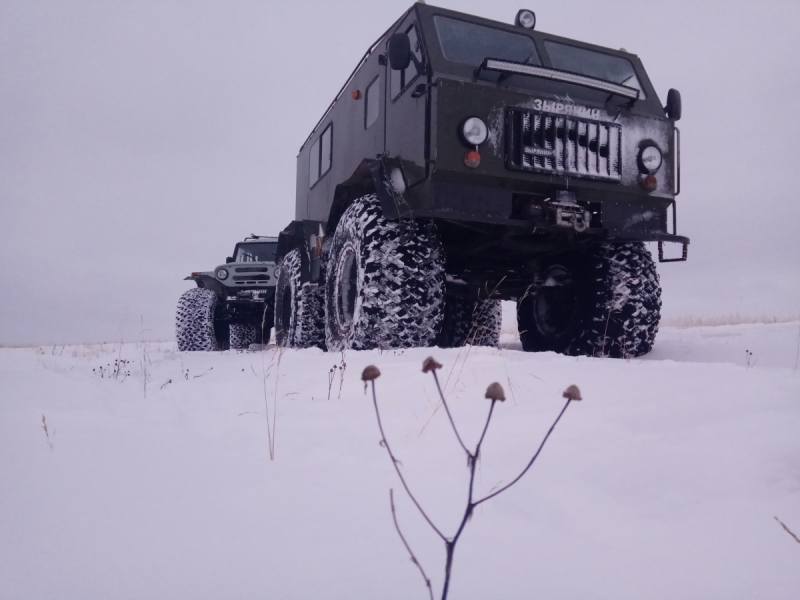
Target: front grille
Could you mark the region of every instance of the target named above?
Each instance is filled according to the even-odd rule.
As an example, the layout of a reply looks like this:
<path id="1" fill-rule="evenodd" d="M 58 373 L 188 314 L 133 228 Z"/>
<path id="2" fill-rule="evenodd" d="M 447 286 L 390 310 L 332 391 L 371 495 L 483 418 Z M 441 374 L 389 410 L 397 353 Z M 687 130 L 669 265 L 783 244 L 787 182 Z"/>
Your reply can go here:
<path id="1" fill-rule="evenodd" d="M 233 276 L 233 282 L 237 284 L 254 284 L 266 282 L 270 280 L 270 275 L 251 275 L 247 276 Z"/>
<path id="2" fill-rule="evenodd" d="M 507 167 L 512 170 L 555 174 L 614 181 L 621 180 L 621 128 L 619 124 L 593 121 L 568 116 L 545 113 L 518 108 L 508 108 L 506 116 L 507 140 Z"/>

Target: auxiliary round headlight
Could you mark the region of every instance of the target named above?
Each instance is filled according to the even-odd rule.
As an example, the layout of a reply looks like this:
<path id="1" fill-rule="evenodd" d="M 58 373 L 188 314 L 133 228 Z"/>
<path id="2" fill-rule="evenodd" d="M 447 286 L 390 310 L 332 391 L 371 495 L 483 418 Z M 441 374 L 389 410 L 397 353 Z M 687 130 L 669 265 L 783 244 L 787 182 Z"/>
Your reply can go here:
<path id="1" fill-rule="evenodd" d="M 472 146 L 477 146 L 485 142 L 488 136 L 488 129 L 484 121 L 477 117 L 470 117 L 464 121 L 461 130 L 462 137 L 466 143 Z"/>
<path id="2" fill-rule="evenodd" d="M 229 274 L 228 270 L 223 268 L 219 268 L 216 273 L 216 277 L 221 280 L 224 280 L 228 278 Z"/>
<path id="3" fill-rule="evenodd" d="M 515 25 L 530 29 L 534 29 L 536 22 L 536 17 L 534 12 L 530 10 L 526 9 L 518 10 L 515 20 Z"/>
<path id="4" fill-rule="evenodd" d="M 645 174 L 654 174 L 660 168 L 663 159 L 661 151 L 656 146 L 651 144 L 642 148 L 639 154 L 638 160 L 640 171 Z"/>

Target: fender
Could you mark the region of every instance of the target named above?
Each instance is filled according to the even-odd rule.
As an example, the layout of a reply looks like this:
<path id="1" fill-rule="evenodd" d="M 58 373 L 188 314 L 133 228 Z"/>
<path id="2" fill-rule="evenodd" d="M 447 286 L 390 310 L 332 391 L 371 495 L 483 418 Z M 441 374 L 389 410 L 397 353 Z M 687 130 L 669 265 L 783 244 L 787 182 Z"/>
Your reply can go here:
<path id="1" fill-rule="evenodd" d="M 378 159 L 365 159 L 360 162 L 351 177 L 336 186 L 332 204 L 325 230 L 326 236 L 332 236 L 345 210 L 358 198 L 371 193 L 375 193 L 380 201 L 383 212 L 385 218 L 392 220 L 400 219 L 397 196 L 386 175 L 388 171 L 386 162 L 393 160 L 383 156 Z"/>
<path id="2" fill-rule="evenodd" d="M 405 206 L 405 201 L 402 196 L 391 183 L 386 173 L 403 172 L 399 159 L 391 159 L 385 156 L 378 159 L 363 159 L 349 178 L 335 187 L 334 196 L 327 222 L 323 231 L 326 238 L 332 237 L 341 218 L 348 207 L 358 198 L 374 192 L 380 201 L 384 216 L 388 219 L 395 220 L 400 218 L 399 206 Z M 301 260 L 301 282 L 319 281 L 319 250 L 312 242 L 312 236 L 319 235 L 321 223 L 314 221 L 292 221 L 279 235 L 277 257 L 279 261 L 292 250 L 299 249 Z"/>
<path id="3" fill-rule="evenodd" d="M 195 275 L 189 276 L 183 280 L 194 280 L 198 288 L 205 288 L 214 291 L 220 300 L 225 301 L 227 298 L 226 288 L 217 280 L 213 277 L 203 273 Z"/>
<path id="4" fill-rule="evenodd" d="M 313 263 L 316 258 L 316 271 L 319 271 L 319 257 L 316 246 L 312 241 L 312 236 L 320 235 L 321 222 L 308 220 L 306 221 L 293 221 L 278 235 L 278 246 L 276 257 L 278 265 L 291 250 L 299 249 L 301 264 L 301 282 L 307 282 L 317 278 L 319 274 L 311 275 L 315 272 Z"/>

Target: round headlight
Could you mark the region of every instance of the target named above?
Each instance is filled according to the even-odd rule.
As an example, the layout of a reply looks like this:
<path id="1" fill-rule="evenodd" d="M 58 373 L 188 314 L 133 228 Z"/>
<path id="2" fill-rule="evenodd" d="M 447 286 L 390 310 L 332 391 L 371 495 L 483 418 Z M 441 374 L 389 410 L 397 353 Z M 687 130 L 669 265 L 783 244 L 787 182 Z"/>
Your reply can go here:
<path id="1" fill-rule="evenodd" d="M 534 29 L 536 22 L 535 12 L 527 9 L 523 9 L 518 11 L 515 20 L 515 25 L 530 29 Z"/>
<path id="2" fill-rule="evenodd" d="M 230 273 L 226 270 L 228 269 L 221 268 L 219 269 L 218 269 L 216 273 L 216 277 L 221 280 L 224 280 L 228 278 L 229 274 Z"/>
<path id="3" fill-rule="evenodd" d="M 274 277 L 278 278 L 280 271 L 280 267 L 276 267 L 273 272 Z"/>
<path id="4" fill-rule="evenodd" d="M 647 174 L 654 174 L 660 168 L 663 159 L 661 151 L 654 145 L 647 145 L 640 151 L 639 158 L 639 167 L 642 173 Z"/>
<path id="5" fill-rule="evenodd" d="M 465 142 L 473 146 L 477 146 L 485 142 L 488 136 L 488 129 L 484 121 L 477 117 L 470 117 L 463 122 L 461 133 Z"/>

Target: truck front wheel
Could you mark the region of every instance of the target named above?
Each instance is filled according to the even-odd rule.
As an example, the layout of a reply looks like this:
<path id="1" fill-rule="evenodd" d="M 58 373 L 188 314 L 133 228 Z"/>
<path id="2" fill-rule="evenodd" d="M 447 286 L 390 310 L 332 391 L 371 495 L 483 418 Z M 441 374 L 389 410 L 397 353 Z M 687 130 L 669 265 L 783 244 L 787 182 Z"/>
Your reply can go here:
<path id="1" fill-rule="evenodd" d="M 539 285 L 518 302 L 518 325 L 523 349 L 527 351 L 553 351 L 575 356 L 581 355 L 626 358 L 644 355 L 652 349 L 660 320 L 661 290 L 653 259 L 642 242 L 597 245 L 584 251 L 562 255 L 545 264 Z"/>
<path id="2" fill-rule="evenodd" d="M 325 305 L 326 341 L 328 350 L 419 347 L 432 345 L 440 328 L 444 299 L 444 254 L 433 221 L 390 220 L 384 219 L 379 201 L 374 193 L 357 199 L 347 208 L 337 226 L 327 258 Z"/>
<path id="3" fill-rule="evenodd" d="M 176 336 L 179 351 L 214 351 L 228 349 L 228 326 L 214 317 L 218 307 L 218 297 L 214 291 L 204 288 L 193 288 L 185 292 L 179 299 L 176 314 Z"/>

